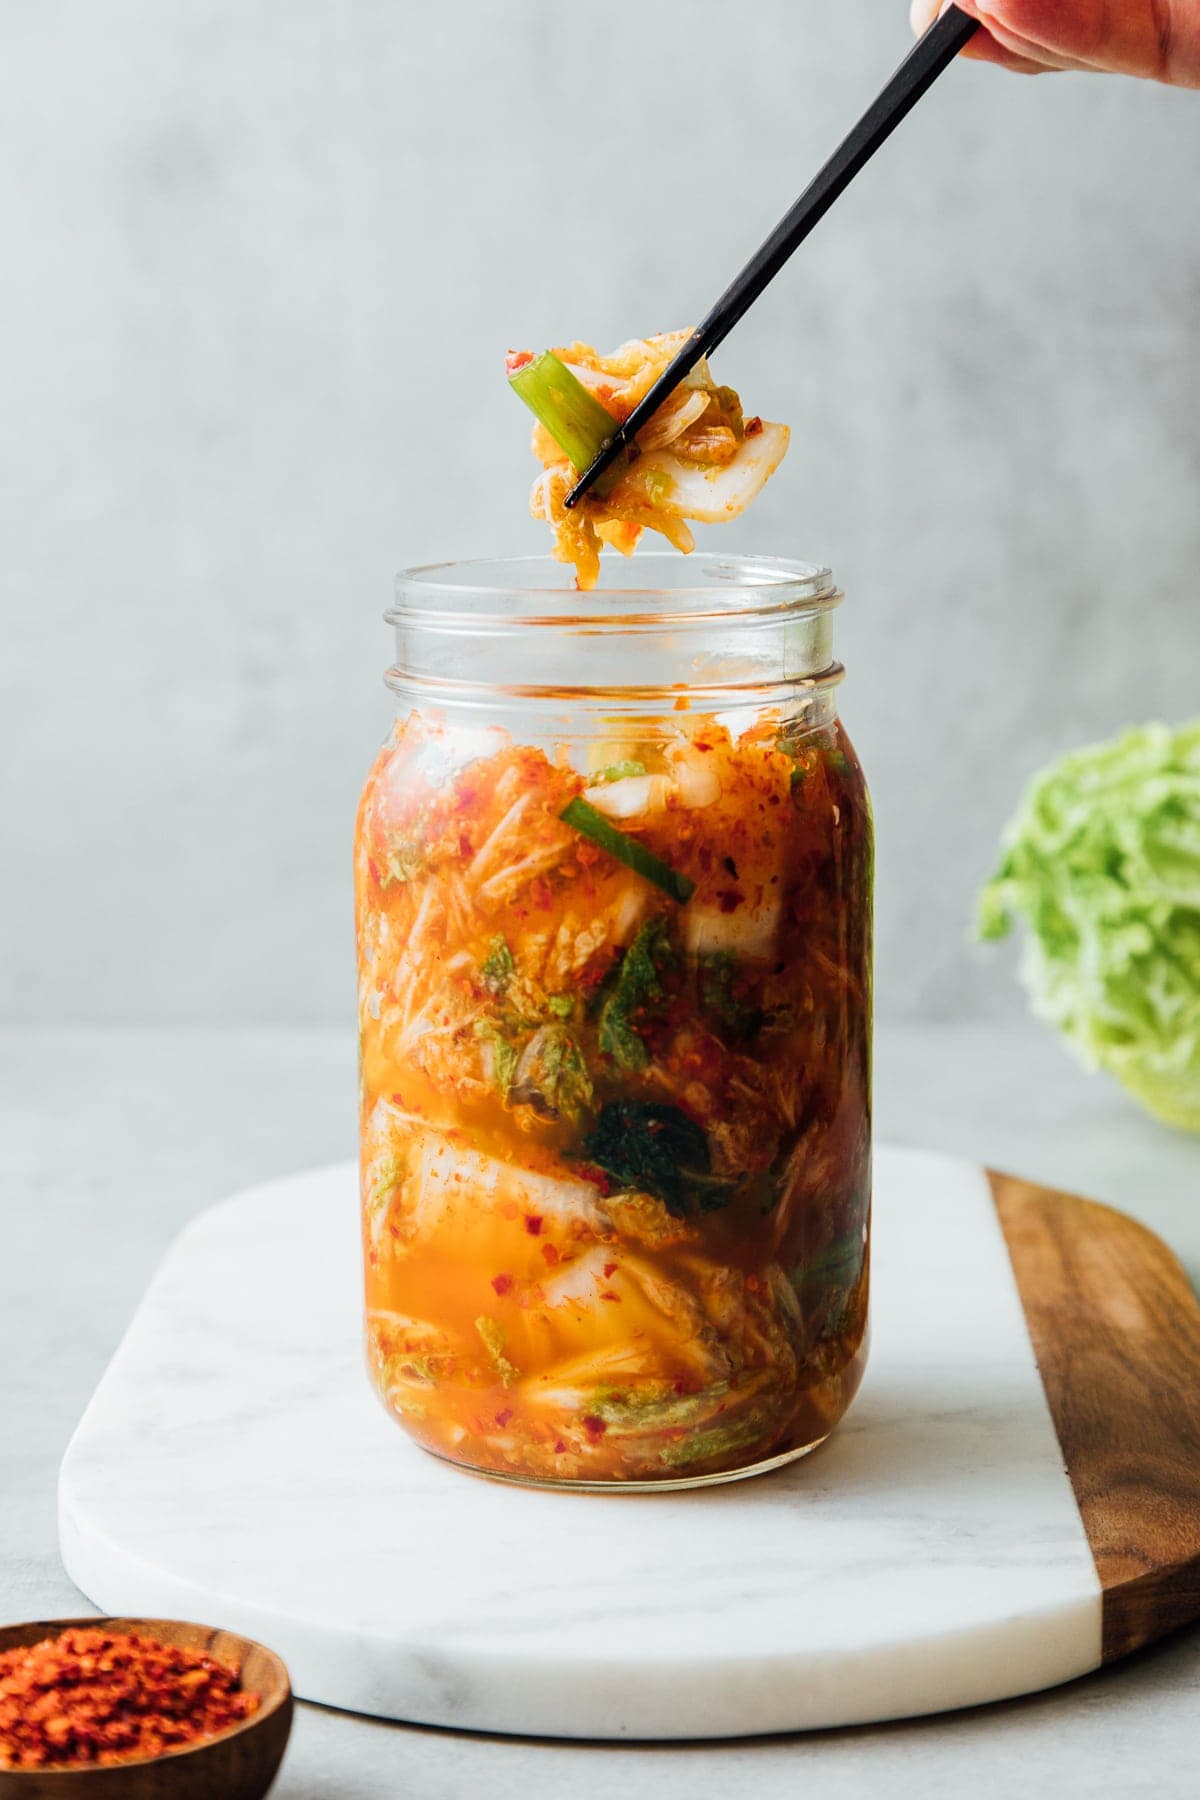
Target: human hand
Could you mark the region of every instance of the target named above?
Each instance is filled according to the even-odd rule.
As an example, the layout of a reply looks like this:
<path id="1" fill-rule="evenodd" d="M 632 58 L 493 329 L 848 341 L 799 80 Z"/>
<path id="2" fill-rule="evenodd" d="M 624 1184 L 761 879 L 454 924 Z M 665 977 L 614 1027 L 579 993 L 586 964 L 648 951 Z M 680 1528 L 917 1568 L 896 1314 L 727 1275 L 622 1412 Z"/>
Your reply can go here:
<path id="1" fill-rule="evenodd" d="M 962 10 L 980 21 L 982 29 L 973 36 L 963 54 L 1027 74 L 1050 70 L 1087 70 L 1123 73 L 1188 87 L 1200 87 L 1200 0 L 956 0 Z M 910 14 L 914 30 L 921 33 L 945 7 L 946 0 L 911 0 Z"/>

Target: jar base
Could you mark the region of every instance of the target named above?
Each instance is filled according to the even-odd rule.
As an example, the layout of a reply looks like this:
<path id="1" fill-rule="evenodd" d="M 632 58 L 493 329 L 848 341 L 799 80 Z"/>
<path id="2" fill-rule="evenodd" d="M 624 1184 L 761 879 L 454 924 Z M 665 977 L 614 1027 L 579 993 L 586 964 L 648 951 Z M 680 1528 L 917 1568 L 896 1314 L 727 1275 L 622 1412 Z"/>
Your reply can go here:
<path id="1" fill-rule="evenodd" d="M 467 1474 L 497 1483 L 540 1490 L 613 1495 L 637 1494 L 642 1495 L 704 1488 L 746 1480 L 775 1471 L 812 1453 L 827 1441 L 832 1432 L 828 1432 L 808 1443 L 739 1468 L 694 1476 L 669 1476 L 652 1479 L 627 1480 L 546 1479 L 490 1469 L 448 1457 L 422 1444 L 417 1445 L 427 1454 Z"/>

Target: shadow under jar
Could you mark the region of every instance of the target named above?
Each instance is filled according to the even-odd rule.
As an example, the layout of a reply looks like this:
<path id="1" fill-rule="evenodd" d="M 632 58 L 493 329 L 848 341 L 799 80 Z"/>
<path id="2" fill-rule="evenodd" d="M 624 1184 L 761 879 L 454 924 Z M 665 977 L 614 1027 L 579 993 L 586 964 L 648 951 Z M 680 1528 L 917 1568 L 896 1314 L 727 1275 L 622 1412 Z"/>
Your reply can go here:
<path id="1" fill-rule="evenodd" d="M 779 1465 L 821 1443 L 859 1388 L 866 1354 L 869 1231 L 872 827 L 864 776 L 836 712 L 831 614 L 841 597 L 828 570 L 772 559 L 642 554 L 619 567 L 626 582 L 580 596 L 549 558 L 436 566 L 402 575 L 394 609 L 398 721 L 368 776 L 358 815 L 356 866 L 367 1361 L 383 1404 L 426 1450 L 486 1474 L 539 1485 L 664 1488 L 727 1480 Z"/>

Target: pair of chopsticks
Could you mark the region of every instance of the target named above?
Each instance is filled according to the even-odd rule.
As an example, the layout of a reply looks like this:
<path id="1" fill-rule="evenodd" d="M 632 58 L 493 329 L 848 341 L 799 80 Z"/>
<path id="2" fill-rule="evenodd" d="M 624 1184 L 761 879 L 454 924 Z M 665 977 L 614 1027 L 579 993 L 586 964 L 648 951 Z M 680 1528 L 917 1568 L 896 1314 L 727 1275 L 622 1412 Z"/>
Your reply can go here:
<path id="1" fill-rule="evenodd" d="M 565 506 L 572 508 L 630 443 L 686 375 L 724 339 L 867 162 L 955 57 L 979 26 L 977 21 L 952 4 L 925 32 L 867 111 L 724 293 L 638 405 L 614 433 L 566 496 Z"/>

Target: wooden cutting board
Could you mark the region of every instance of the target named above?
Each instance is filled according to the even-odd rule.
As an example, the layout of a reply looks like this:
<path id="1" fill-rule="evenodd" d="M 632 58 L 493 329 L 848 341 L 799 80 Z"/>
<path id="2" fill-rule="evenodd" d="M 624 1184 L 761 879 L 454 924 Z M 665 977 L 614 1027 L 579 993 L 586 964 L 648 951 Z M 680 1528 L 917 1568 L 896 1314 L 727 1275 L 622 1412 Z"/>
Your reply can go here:
<path id="1" fill-rule="evenodd" d="M 61 1546 L 69 1574 L 105 1612 L 200 1618 L 266 1641 L 286 1657 L 299 1696 L 382 1716 L 510 1733 L 617 1738 L 738 1736 L 930 1713 L 1030 1691 L 1078 1676 L 1200 1616 L 1200 1312 L 1177 1261 L 1158 1239 L 1119 1212 L 940 1156 L 884 1149 L 877 1165 L 871 1368 L 849 1419 L 814 1456 L 758 1480 L 689 1493 L 604 1496 L 540 1493 L 478 1480 L 426 1456 L 409 1443 L 372 1398 L 361 1366 L 356 1181 L 349 1165 L 271 1184 L 211 1210 L 188 1227 L 156 1276 L 67 1453 L 60 1482 Z"/>
<path id="2" fill-rule="evenodd" d="M 1180 1263 L 1160 1238 L 1116 1209 L 1053 1191 L 1008 1175 L 989 1172 L 990 1183 L 1048 1404 L 1102 1589 L 1102 1656 L 1108 1662 L 1200 1617 L 1200 1307 Z"/>

